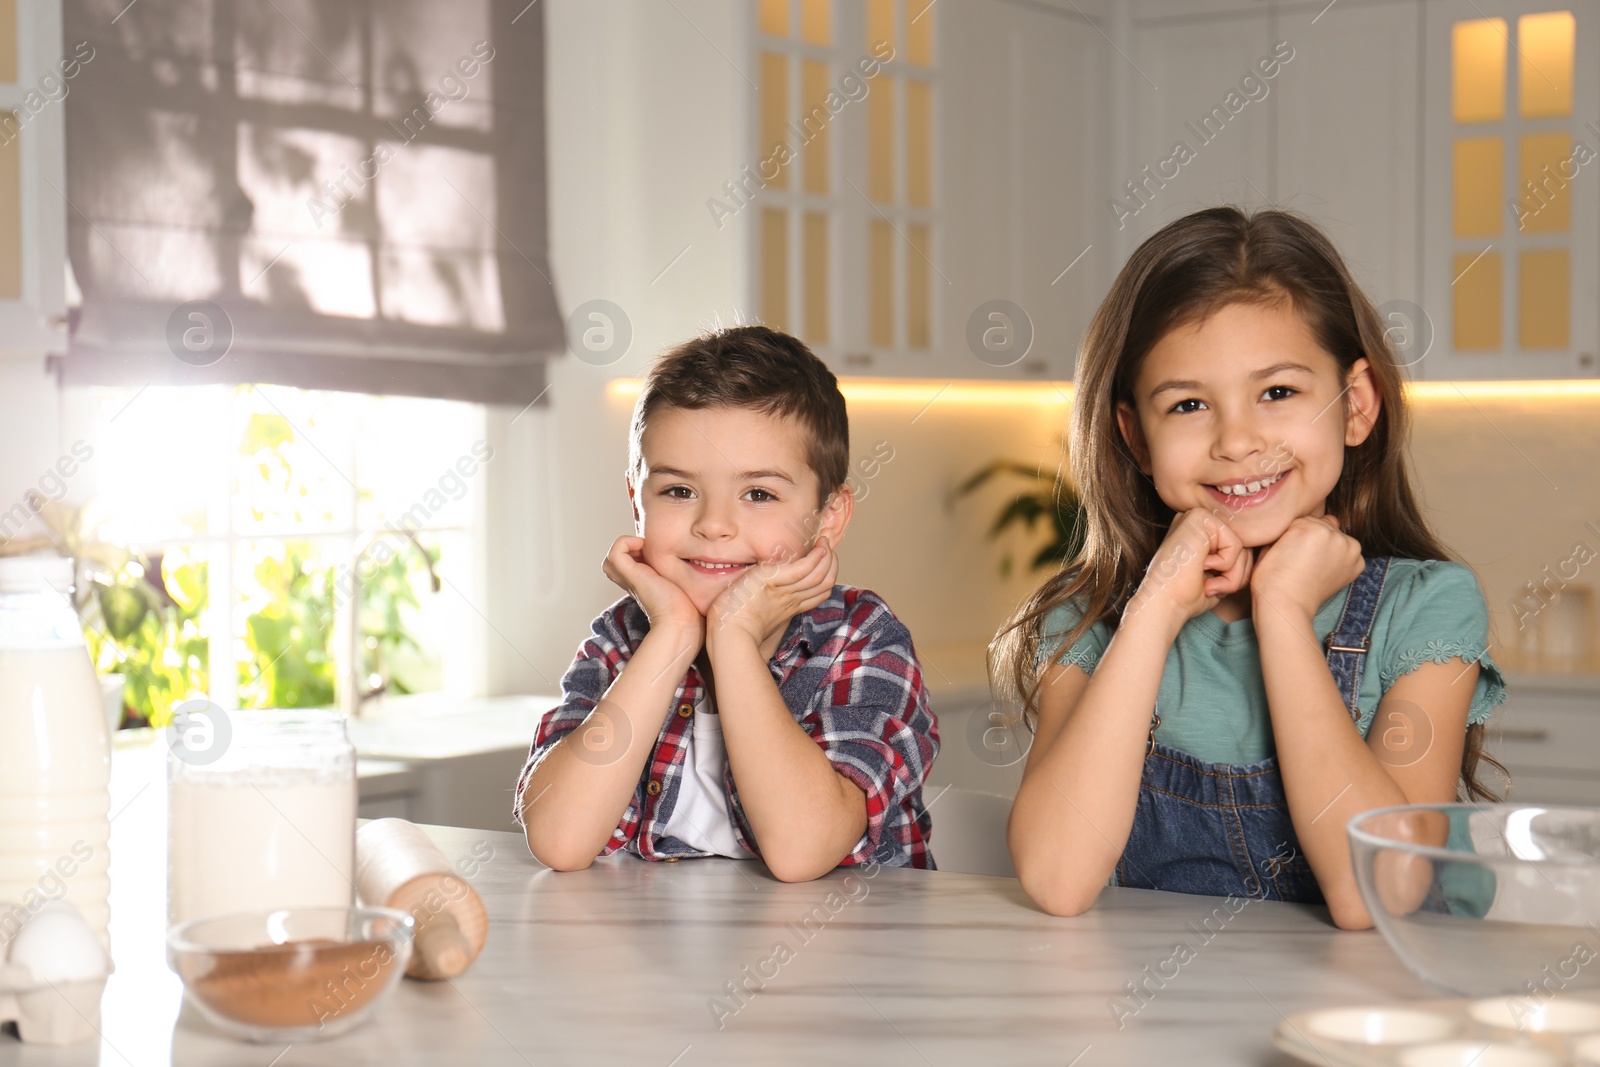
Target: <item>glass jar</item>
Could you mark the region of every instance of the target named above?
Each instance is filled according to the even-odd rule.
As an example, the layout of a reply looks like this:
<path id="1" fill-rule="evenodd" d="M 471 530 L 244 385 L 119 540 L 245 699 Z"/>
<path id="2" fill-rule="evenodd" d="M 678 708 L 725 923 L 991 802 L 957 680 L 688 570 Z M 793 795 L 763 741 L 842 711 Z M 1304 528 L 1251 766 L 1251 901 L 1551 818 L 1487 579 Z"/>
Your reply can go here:
<path id="1" fill-rule="evenodd" d="M 352 906 L 357 800 L 356 756 L 345 728 L 345 715 L 334 710 L 258 710 L 225 712 L 206 701 L 179 704 L 168 738 L 169 844 L 168 869 L 168 919 L 173 924 L 239 912 L 295 907 Z"/>
<path id="2" fill-rule="evenodd" d="M 73 563 L 65 558 L 26 556 L 0 559 L 0 901 L 15 906 L 0 914 L 1 934 L 17 928 L 50 901 L 64 899 L 75 905 L 108 949 L 109 885 L 109 802 L 110 746 L 103 700 L 71 598 Z"/>

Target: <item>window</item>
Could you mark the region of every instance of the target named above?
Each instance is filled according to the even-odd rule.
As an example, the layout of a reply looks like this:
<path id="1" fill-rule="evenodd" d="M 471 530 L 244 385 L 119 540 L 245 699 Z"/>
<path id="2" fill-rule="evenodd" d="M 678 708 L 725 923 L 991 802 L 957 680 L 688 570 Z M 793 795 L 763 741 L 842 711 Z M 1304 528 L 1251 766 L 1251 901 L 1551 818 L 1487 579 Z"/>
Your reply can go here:
<path id="1" fill-rule="evenodd" d="M 140 389 L 87 388 L 68 392 L 69 424 L 94 429 L 81 435 L 93 445 L 91 521 L 113 566 L 97 565 L 102 614 L 90 635 L 99 668 L 129 675 L 125 697 L 139 717 L 164 722 L 173 702 L 204 695 L 224 707 L 349 706 L 374 694 L 443 691 L 466 695 L 474 690 L 476 611 L 472 606 L 477 503 L 492 450 L 484 441 L 484 409 L 468 403 L 257 386 L 159 387 Z M 147 622 L 145 633 L 107 640 L 128 628 L 119 615 L 117 586 L 129 587 L 150 606 L 176 608 Z M 115 567 L 115 548 L 134 550 L 132 570 Z M 155 570 L 140 581 L 140 557 Z M 351 637 L 359 603 L 359 641 Z"/>
<path id="2" fill-rule="evenodd" d="M 1456 21 L 1451 28 L 1452 209 L 1451 213 L 1452 343 L 1459 353 L 1486 353 L 1567 349 L 1573 338 L 1573 223 L 1570 185 L 1583 159 L 1574 142 L 1574 67 L 1576 19 L 1566 10 Z"/>
<path id="3" fill-rule="evenodd" d="M 871 354 L 926 352 L 931 347 L 936 307 L 933 285 L 937 213 L 934 164 L 936 74 L 933 0 L 869 0 L 864 9 L 823 0 L 756 0 L 756 136 L 760 192 L 752 198 L 759 216 L 754 226 L 758 279 L 753 291 L 762 322 L 795 333 L 825 356 L 848 352 L 843 362 L 870 363 Z"/>

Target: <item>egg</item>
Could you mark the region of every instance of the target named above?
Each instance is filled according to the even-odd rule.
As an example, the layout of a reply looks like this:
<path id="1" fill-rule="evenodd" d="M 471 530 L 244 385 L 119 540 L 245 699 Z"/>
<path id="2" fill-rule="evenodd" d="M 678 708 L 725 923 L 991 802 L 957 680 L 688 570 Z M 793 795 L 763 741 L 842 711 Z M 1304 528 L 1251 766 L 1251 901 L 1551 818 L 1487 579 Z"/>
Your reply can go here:
<path id="1" fill-rule="evenodd" d="M 36 981 L 56 983 L 98 980 L 109 972 L 109 962 L 104 948 L 77 908 L 69 902 L 63 900 L 46 903 L 22 927 L 10 943 L 9 963 L 26 965 Z"/>

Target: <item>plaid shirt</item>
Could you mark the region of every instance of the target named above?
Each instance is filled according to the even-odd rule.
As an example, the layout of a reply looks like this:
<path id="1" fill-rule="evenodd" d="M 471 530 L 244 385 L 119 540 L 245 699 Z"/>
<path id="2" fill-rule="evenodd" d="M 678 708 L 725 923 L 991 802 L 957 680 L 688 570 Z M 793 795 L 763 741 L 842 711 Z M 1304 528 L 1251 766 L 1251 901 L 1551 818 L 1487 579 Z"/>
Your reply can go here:
<path id="1" fill-rule="evenodd" d="M 875 593 L 855 587 L 836 585 L 826 602 L 793 618 L 768 665 L 791 715 L 822 749 L 836 771 L 858 785 L 866 795 L 867 831 L 842 863 L 934 868 L 928 846 L 932 825 L 920 790 L 938 750 L 937 724 L 908 630 Z M 651 860 L 708 855 L 674 837 L 664 835 L 685 769 L 685 746 L 694 713 L 707 697 L 700 671 L 691 665 L 679 687 L 633 797 L 601 856 L 623 849 Z M 599 617 L 562 680 L 563 702 L 543 716 L 515 789 L 515 814 L 520 824 L 524 792 L 532 772 L 562 737 L 583 723 L 648 633 L 648 619 L 632 597 L 623 597 Z M 722 779 L 740 844 L 759 856 L 760 852 L 726 763 Z"/>

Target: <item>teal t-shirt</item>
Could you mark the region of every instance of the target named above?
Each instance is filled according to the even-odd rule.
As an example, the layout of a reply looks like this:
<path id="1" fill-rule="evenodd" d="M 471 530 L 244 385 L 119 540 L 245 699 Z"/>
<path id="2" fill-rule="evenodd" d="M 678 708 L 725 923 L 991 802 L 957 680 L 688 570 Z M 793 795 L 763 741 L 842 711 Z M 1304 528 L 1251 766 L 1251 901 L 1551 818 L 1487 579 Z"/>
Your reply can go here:
<path id="1" fill-rule="evenodd" d="M 1365 737 L 1381 699 L 1396 679 L 1427 662 L 1440 663 L 1453 659 L 1480 665 L 1469 710 L 1469 724 L 1484 722 L 1505 697 L 1504 677 L 1487 652 L 1488 609 L 1472 571 L 1457 562 L 1392 559 L 1375 613 L 1371 642 L 1358 695 L 1359 728 Z M 1258 646 L 1252 618 L 1226 623 L 1209 610 L 1187 621 L 1169 651 L 1160 682 L 1158 705 L 1162 717 L 1157 740 L 1203 761 L 1236 764 L 1258 763 L 1275 752 Z M 1112 636 L 1105 622 L 1097 622 L 1071 648 L 1062 653 L 1060 643 L 1081 614 L 1077 604 L 1062 604 L 1044 616 L 1038 663 L 1054 660 L 1092 673 Z M 1318 642 L 1325 641 L 1337 624 L 1348 589 L 1341 589 L 1323 603 L 1313 618 Z"/>

